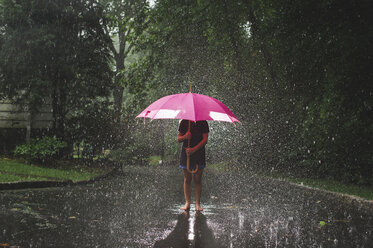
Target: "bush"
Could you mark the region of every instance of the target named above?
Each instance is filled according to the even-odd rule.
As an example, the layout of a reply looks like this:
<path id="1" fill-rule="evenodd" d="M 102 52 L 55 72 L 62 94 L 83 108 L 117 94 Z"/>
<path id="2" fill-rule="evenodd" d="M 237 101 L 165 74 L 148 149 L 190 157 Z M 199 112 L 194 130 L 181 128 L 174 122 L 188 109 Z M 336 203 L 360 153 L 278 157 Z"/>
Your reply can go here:
<path id="1" fill-rule="evenodd" d="M 146 145 L 142 144 L 139 144 L 135 143 L 136 144 L 132 144 L 127 147 L 122 147 L 112 150 L 108 156 L 108 160 L 109 159 L 114 162 L 119 163 L 123 165 L 148 165 L 149 161 L 150 154 L 149 149 Z"/>
<path id="2" fill-rule="evenodd" d="M 43 162 L 50 160 L 58 155 L 61 150 L 67 146 L 66 142 L 59 140 L 55 137 L 50 137 L 46 136 L 40 139 L 31 139 L 29 143 L 18 146 L 16 148 L 14 151 L 14 155 L 23 157 L 32 161 Z"/>

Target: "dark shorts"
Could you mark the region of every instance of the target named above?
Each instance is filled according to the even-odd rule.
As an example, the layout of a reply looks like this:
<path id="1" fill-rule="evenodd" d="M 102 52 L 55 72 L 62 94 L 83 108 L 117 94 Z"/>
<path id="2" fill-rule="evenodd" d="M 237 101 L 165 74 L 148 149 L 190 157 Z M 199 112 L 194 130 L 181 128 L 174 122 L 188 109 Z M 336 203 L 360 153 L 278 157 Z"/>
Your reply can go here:
<path id="1" fill-rule="evenodd" d="M 207 166 L 204 164 L 200 165 L 198 165 L 199 170 L 200 169 L 203 169 Z M 187 166 L 186 165 L 182 165 L 181 163 L 180 168 L 186 170 L 187 168 Z M 190 170 L 194 170 L 195 168 L 194 164 L 193 167 L 191 164 L 190 169 Z"/>

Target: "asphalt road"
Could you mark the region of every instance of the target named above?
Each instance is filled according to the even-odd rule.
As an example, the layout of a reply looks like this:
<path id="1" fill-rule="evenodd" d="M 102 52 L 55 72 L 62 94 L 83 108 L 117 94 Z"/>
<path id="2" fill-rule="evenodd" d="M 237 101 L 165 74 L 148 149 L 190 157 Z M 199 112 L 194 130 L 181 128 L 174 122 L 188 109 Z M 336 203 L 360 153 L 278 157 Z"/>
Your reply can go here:
<path id="1" fill-rule="evenodd" d="M 182 179 L 181 172 L 175 167 L 157 168 L 138 167 L 125 170 L 124 175 L 87 185 L 52 188 L 4 191 L 0 191 L 0 247 L 158 247 L 173 247 L 177 248 L 190 247 L 347 247 L 373 247 L 373 204 L 369 202 L 297 186 L 283 182 L 242 174 L 221 174 L 205 169 L 202 201 L 203 213 L 196 213 L 192 207 L 189 214 L 178 210 L 183 204 Z"/>

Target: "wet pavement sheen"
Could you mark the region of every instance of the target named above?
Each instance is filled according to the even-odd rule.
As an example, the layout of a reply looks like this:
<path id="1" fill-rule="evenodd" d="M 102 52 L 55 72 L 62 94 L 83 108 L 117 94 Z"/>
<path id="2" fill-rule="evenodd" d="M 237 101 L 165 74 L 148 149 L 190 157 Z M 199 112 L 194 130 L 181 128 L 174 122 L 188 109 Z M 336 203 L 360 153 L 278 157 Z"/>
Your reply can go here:
<path id="1" fill-rule="evenodd" d="M 163 168 L 136 167 L 124 169 L 124 175 L 89 185 L 27 190 L 0 191 L 0 245 L 27 247 L 155 247 L 159 248 L 210 247 L 373 247 L 373 204 L 366 201 L 359 201 L 352 198 L 310 189 L 268 179 L 240 174 L 228 174 L 216 173 L 208 169 L 205 170 L 202 199 L 203 213 L 195 213 L 193 206 L 189 214 L 178 210 L 183 204 L 182 174 L 176 166 Z"/>

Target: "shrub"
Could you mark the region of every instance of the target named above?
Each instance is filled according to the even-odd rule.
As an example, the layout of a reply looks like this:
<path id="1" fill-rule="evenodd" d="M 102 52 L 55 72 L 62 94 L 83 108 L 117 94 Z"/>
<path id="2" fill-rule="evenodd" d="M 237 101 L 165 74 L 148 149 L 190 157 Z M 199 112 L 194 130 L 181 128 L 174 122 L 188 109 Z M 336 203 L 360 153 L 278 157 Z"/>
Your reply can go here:
<path id="1" fill-rule="evenodd" d="M 121 147 L 111 151 L 108 157 L 111 161 L 125 165 L 147 165 L 149 162 L 149 158 L 150 154 L 148 146 L 147 146 L 143 144 L 139 144 L 135 143 L 136 144 L 132 144 L 127 147 Z"/>
<path id="2" fill-rule="evenodd" d="M 61 150 L 67 146 L 67 143 L 56 138 L 57 137 L 51 137 L 45 136 L 40 139 L 31 139 L 29 143 L 21 145 L 16 147 L 14 151 L 14 155 L 23 157 L 32 161 L 44 162 L 53 158 L 57 156 Z"/>

